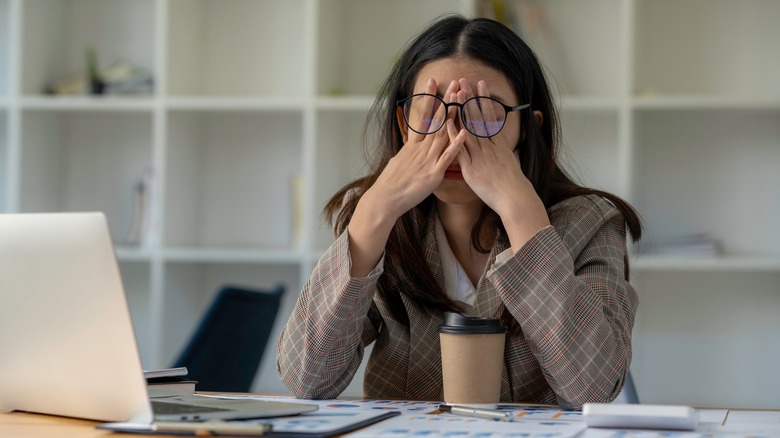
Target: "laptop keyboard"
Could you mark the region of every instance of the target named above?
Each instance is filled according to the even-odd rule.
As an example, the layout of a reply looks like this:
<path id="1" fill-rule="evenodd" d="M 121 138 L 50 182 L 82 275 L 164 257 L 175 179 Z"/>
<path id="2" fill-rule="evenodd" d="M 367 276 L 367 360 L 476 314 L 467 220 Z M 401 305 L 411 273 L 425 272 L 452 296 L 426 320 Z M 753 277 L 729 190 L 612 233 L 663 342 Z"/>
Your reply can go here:
<path id="1" fill-rule="evenodd" d="M 155 415 L 167 415 L 184 414 L 206 412 L 211 412 L 230 411 L 230 409 L 217 408 L 215 407 L 198 406 L 187 404 L 182 404 L 167 402 L 163 402 L 152 400 L 151 402 L 153 411 Z"/>

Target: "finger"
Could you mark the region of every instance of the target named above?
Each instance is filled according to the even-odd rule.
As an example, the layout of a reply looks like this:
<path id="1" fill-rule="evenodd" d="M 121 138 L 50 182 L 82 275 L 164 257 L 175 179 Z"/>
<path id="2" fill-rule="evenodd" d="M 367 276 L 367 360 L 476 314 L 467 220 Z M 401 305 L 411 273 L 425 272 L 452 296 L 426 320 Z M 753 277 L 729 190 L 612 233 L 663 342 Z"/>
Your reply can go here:
<path id="1" fill-rule="evenodd" d="M 466 95 L 466 98 L 470 98 L 475 96 L 473 89 L 470 84 L 469 81 L 464 78 L 460 78 L 459 83 L 460 89 L 464 91 Z"/>
<path id="2" fill-rule="evenodd" d="M 463 148 L 464 143 L 467 137 L 467 131 L 463 129 L 458 130 L 452 120 L 448 120 L 446 124 L 446 130 L 451 141 L 442 154 L 437 165 L 443 172 L 461 153 Z"/>
<path id="3" fill-rule="evenodd" d="M 460 83 L 463 94 L 459 95 L 460 103 L 465 104 L 464 109 L 463 116 L 465 127 L 470 130 L 472 134 L 483 136 L 485 135 L 485 128 L 484 117 L 481 108 L 472 100 L 475 96 L 470 84 L 467 80 L 461 78 Z"/>
<path id="4" fill-rule="evenodd" d="M 438 161 L 438 158 L 443 152 L 447 146 L 451 144 L 452 139 L 448 134 L 448 128 L 446 126 L 436 132 L 429 149 L 429 156 L 435 156 Z M 444 97 L 445 102 L 451 102 L 455 100 L 456 93 L 453 91 L 457 89 L 457 81 L 452 81 L 448 87 L 447 92 L 445 92 Z M 454 116 L 448 116 L 445 122 L 454 121 Z"/>
<path id="5" fill-rule="evenodd" d="M 415 105 L 412 109 L 415 113 L 415 128 L 422 133 L 429 132 L 437 127 L 443 117 L 437 113 L 441 110 L 440 104 L 436 99 L 418 98 Z M 438 85 L 434 78 L 429 78 L 423 93 L 436 96 Z M 418 133 L 418 141 L 422 141 L 427 134 L 422 134 Z"/>
<path id="6" fill-rule="evenodd" d="M 483 118 L 478 110 L 475 111 L 473 107 L 474 103 L 463 90 L 458 93 L 458 101 L 463 105 L 462 116 L 464 126 L 472 135 L 481 134 L 484 130 Z"/>
<path id="7" fill-rule="evenodd" d="M 437 129 L 435 133 L 428 135 L 428 148 L 429 155 L 440 156 L 443 150 L 449 143 L 444 125 L 449 116 L 444 110 L 445 106 L 442 105 L 441 101 L 436 100 L 437 104 L 436 118 L 433 123 L 430 129 L 431 130 Z M 450 83 L 442 98 L 445 102 L 449 99 L 446 97 L 456 90 L 458 86 L 457 81 L 452 80 Z"/>
<path id="8" fill-rule="evenodd" d="M 486 100 L 483 105 L 480 105 L 484 118 L 486 131 L 488 135 L 495 134 L 503 124 L 503 115 L 506 112 L 498 112 L 498 109 L 492 100 Z M 491 97 L 487 84 L 483 79 L 477 82 L 477 95 L 480 96 Z"/>
<path id="9" fill-rule="evenodd" d="M 452 80 L 449 85 L 443 96 L 445 102 L 448 103 L 455 102 L 454 97 L 458 91 L 459 85 L 456 80 Z M 447 114 L 448 118 L 454 118 L 456 113 L 457 109 L 453 107 L 451 107 Z"/>

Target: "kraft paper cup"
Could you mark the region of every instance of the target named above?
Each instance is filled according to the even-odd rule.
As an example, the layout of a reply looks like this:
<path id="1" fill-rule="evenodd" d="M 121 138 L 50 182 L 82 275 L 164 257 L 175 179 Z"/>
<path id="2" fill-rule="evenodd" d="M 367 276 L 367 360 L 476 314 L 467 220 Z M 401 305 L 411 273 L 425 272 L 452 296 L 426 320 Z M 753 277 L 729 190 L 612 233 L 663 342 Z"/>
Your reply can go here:
<path id="1" fill-rule="evenodd" d="M 501 323 L 500 319 L 465 317 L 456 313 L 445 312 L 444 323 L 438 327 L 440 335 L 444 397 L 444 403 L 476 407 L 495 408 L 500 400 L 501 380 L 506 333 L 507 329 Z"/>

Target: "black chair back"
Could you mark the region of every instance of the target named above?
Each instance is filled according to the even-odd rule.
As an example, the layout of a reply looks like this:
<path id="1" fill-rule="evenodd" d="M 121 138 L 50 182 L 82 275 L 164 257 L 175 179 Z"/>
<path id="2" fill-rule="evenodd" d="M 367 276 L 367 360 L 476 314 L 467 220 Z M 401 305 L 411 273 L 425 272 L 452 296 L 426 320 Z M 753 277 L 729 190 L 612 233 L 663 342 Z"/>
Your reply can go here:
<path id="1" fill-rule="evenodd" d="M 201 391 L 238 392 L 249 392 L 271 334 L 284 290 L 284 285 L 277 285 L 272 291 L 260 291 L 234 286 L 225 286 L 218 292 L 187 345 L 173 366 L 178 367 L 183 366 L 188 368 L 188 377 L 197 381 L 196 390 Z"/>

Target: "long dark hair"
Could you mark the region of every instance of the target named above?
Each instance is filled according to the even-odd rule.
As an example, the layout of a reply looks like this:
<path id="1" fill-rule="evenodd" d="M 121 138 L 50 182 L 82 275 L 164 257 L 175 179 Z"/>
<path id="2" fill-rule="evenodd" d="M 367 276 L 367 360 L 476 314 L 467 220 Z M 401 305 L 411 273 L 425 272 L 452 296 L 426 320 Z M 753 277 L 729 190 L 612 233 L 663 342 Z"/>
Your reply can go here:
<path id="1" fill-rule="evenodd" d="M 456 14 L 440 18 L 411 41 L 396 63 L 374 102 L 364 133 L 366 139 L 370 123 L 375 123 L 378 128 L 377 146 L 368 175 L 348 184 L 336 193 L 324 207 L 323 215 L 333 225 L 336 236 L 344 232 L 361 196 L 374 183 L 389 161 L 403 146 L 402 136 L 396 120 L 395 102 L 411 94 L 419 72 L 428 62 L 454 56 L 466 56 L 480 61 L 502 72 L 511 85 L 520 103 L 531 103 L 531 110 L 521 112 L 521 125 L 526 129 L 517 146 L 522 169 L 547 209 L 561 201 L 578 195 L 595 194 L 608 199 L 621 211 L 634 242 L 641 238 L 641 221 L 629 204 L 612 194 L 578 185 L 566 174 L 557 161 L 557 151 L 560 133 L 557 113 L 538 59 L 523 40 L 502 24 L 486 18 L 467 19 Z M 427 265 L 420 242 L 435 204 L 435 196 L 431 196 L 400 217 L 391 232 L 385 250 L 385 269 L 378 282 L 378 292 L 386 302 L 393 317 L 402 323 L 409 320 L 400 296 L 406 296 L 424 312 L 462 309 L 441 290 Z M 485 227 L 496 227 L 504 231 L 497 214 L 484 205 L 479 219 L 472 230 L 472 244 L 478 251 L 487 252 L 481 241 Z M 536 122 L 532 111 L 542 112 L 544 119 L 540 126 Z M 625 276 L 628 279 L 628 264 L 626 259 Z"/>

